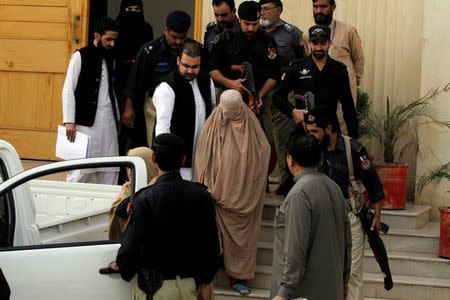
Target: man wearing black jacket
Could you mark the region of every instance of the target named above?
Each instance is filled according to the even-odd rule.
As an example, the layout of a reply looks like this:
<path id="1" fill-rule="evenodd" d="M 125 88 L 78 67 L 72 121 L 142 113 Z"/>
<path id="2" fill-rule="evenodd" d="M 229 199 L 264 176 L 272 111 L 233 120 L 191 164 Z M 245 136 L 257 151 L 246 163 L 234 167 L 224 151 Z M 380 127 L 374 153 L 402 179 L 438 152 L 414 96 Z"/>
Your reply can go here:
<path id="1" fill-rule="evenodd" d="M 125 127 L 133 128 L 133 133 L 131 137 L 132 142 L 131 147 L 146 146 L 151 146 L 153 138 L 154 121 L 154 108 L 151 100 L 154 90 L 163 77 L 172 71 L 176 68 L 176 61 L 181 47 L 186 40 L 191 40 L 186 37 L 191 24 L 191 18 L 185 11 L 173 11 L 166 17 L 166 26 L 164 34 L 149 43 L 145 44 L 138 52 L 133 66 L 129 75 L 124 109 L 122 120 Z"/>
<path id="2" fill-rule="evenodd" d="M 344 118 L 349 136 L 353 138 L 358 138 L 358 133 L 356 112 L 351 92 L 346 66 L 328 56 L 328 51 L 330 47 L 330 31 L 329 27 L 321 25 L 315 25 L 309 29 L 311 54 L 303 59 L 293 62 L 289 68 L 283 75 L 278 89 L 274 94 L 273 98 L 275 106 L 288 117 L 293 119 L 297 125 L 302 126 L 305 113 L 314 106 L 326 106 L 331 110 L 335 112 L 339 101 L 342 105 Z M 293 91 L 296 99 L 295 107 L 288 100 L 288 94 Z"/>
<path id="3" fill-rule="evenodd" d="M 185 145 L 182 139 L 174 134 L 160 134 L 155 140 L 152 147 L 154 152 L 152 158 L 158 169 L 158 177 L 154 184 L 139 191 L 133 200 L 131 206 L 131 220 L 123 237 L 116 261 L 123 279 L 129 282 L 138 272 L 138 282 L 142 282 L 142 270 L 146 270 L 162 280 L 162 285 L 153 296 L 153 299 L 197 299 L 196 285 L 200 290 L 207 284 L 211 283 L 219 266 L 219 249 L 218 233 L 215 218 L 215 208 L 213 199 L 205 186 L 182 179 L 179 170 L 185 158 Z M 135 288 L 134 296 L 146 294 L 140 289 Z M 139 287 L 143 289 L 142 283 Z"/>

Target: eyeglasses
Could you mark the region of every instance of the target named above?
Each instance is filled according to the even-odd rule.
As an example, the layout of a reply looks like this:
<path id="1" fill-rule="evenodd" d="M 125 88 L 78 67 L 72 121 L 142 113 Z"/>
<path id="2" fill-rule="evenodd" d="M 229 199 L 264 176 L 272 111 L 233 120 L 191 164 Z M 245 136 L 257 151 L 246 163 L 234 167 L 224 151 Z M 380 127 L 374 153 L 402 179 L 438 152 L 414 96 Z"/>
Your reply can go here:
<path id="1" fill-rule="evenodd" d="M 186 70 L 190 70 L 188 69 L 195 71 L 199 69 L 200 69 L 200 65 L 189 65 L 182 62 L 180 62 L 181 66 Z"/>
<path id="2" fill-rule="evenodd" d="M 266 12 L 272 10 L 276 8 L 278 8 L 278 6 L 275 6 L 271 7 L 261 7 L 261 11 Z"/>

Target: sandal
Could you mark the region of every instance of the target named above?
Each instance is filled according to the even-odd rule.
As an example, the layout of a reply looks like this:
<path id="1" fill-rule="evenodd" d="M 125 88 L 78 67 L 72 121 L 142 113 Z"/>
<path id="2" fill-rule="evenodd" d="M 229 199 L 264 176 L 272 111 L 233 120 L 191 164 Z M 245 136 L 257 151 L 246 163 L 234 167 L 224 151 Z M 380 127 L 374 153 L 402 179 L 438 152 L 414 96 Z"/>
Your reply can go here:
<path id="1" fill-rule="evenodd" d="M 241 283 L 236 284 L 232 285 L 232 289 L 238 293 L 242 296 L 246 296 L 250 294 L 251 292 L 250 288 L 245 284 Z"/>

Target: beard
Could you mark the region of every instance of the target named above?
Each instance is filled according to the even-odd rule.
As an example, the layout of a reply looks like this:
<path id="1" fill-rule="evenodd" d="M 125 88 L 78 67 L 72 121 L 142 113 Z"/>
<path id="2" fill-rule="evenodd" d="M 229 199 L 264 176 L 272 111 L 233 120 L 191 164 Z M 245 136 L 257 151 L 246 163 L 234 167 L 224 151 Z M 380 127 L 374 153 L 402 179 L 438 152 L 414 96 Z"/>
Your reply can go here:
<path id="1" fill-rule="evenodd" d="M 196 75 L 194 74 L 185 74 L 184 77 L 186 80 L 191 81 L 195 79 L 196 77 Z"/>
<path id="2" fill-rule="evenodd" d="M 325 51 L 319 50 L 317 51 L 313 51 L 312 56 L 317 59 L 319 60 L 323 59 L 326 55 Z"/>
<path id="3" fill-rule="evenodd" d="M 316 13 L 318 14 L 314 14 L 314 19 L 316 24 L 319 25 L 325 25 L 327 26 L 331 24 L 333 17 L 333 13 L 331 13 L 327 15 L 325 15 L 321 13 Z"/>
<path id="4" fill-rule="evenodd" d="M 272 25 L 273 23 L 273 21 L 271 20 L 263 20 L 261 17 L 260 21 L 260 25 L 263 27 L 268 27 Z"/>
<path id="5" fill-rule="evenodd" d="M 322 139 L 323 140 L 320 140 L 316 138 L 312 135 L 311 136 L 315 138 L 318 143 L 319 144 L 322 151 L 327 151 L 329 146 L 330 142 L 331 139 L 329 135 L 325 134 Z"/>

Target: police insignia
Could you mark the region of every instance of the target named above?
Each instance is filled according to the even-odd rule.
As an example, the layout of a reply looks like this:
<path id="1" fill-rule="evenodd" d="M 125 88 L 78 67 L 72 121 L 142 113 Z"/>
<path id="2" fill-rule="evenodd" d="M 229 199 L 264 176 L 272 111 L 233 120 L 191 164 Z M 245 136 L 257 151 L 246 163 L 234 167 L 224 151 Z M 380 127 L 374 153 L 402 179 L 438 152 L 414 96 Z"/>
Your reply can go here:
<path id="1" fill-rule="evenodd" d="M 307 69 L 302 69 L 304 70 L 300 70 L 300 74 L 305 75 L 306 75 L 311 71 Z"/>
<path id="2" fill-rule="evenodd" d="M 275 59 L 277 56 L 277 52 L 276 48 L 269 48 L 267 52 L 267 57 L 270 59 Z"/>
<path id="3" fill-rule="evenodd" d="M 361 164 L 361 168 L 364 170 L 369 170 L 371 168 L 372 164 L 369 158 L 368 159 L 366 155 L 365 155 L 361 157 L 360 156 Z"/>

